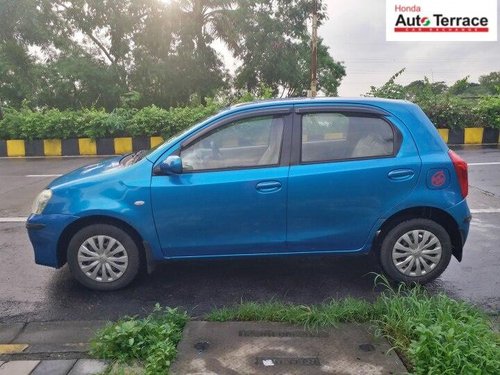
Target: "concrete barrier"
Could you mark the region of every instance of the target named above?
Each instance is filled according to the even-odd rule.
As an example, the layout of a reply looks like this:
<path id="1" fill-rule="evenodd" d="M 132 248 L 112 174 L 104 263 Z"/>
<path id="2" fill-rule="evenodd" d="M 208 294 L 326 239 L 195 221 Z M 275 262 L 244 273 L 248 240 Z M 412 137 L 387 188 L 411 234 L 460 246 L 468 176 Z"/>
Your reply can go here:
<path id="1" fill-rule="evenodd" d="M 130 137 L 100 138 L 95 140 L 88 138 L 58 139 L 32 140 L 0 140 L 0 157 L 15 157 L 38 156 L 82 156 L 123 154 L 144 149 L 149 149 L 163 142 L 163 137 Z"/>

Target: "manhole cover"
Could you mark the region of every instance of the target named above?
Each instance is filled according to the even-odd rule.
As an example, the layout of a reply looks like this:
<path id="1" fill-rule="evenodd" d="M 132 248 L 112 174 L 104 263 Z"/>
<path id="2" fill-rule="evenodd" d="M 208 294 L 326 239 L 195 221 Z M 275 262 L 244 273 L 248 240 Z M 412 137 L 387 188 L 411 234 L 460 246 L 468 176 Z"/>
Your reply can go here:
<path id="1" fill-rule="evenodd" d="M 178 356 L 171 368 L 171 375 L 200 374 L 235 374 L 258 375 L 286 374 L 290 375 L 321 374 L 361 374 L 365 375 L 406 373 L 406 370 L 397 356 L 383 339 L 374 338 L 366 325 L 350 324 L 340 324 L 334 328 L 319 330 L 307 330 L 300 326 L 276 323 L 256 322 L 229 322 L 223 323 L 200 321 L 187 322 L 182 341 L 178 345 Z"/>

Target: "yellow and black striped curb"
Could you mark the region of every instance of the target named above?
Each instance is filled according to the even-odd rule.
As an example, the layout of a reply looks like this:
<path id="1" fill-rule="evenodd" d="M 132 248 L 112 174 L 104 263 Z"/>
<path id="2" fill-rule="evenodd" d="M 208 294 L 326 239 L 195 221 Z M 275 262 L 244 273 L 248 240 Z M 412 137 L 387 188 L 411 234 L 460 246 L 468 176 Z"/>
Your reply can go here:
<path id="1" fill-rule="evenodd" d="M 49 156 L 103 155 L 125 154 L 129 152 L 152 148 L 163 142 L 163 138 L 158 136 L 150 137 L 142 136 L 144 137 L 129 137 L 101 138 L 94 140 L 87 138 L 59 139 L 29 140 L 0 140 L 0 157 Z M 445 142 L 456 145 L 463 144 L 499 144 L 499 129 L 489 128 L 466 128 L 464 129 L 438 129 L 439 133 Z"/>
<path id="2" fill-rule="evenodd" d="M 21 353 L 25 351 L 29 346 L 28 344 L 0 344 L 0 355 L 3 355 Z"/>
<path id="3" fill-rule="evenodd" d="M 455 145 L 464 144 L 496 144 L 500 143 L 499 134 L 499 129 L 491 128 L 466 128 L 462 129 L 438 129 L 438 131 L 441 136 L 446 143 Z"/>
<path id="4" fill-rule="evenodd" d="M 28 140 L 0 140 L 0 157 L 49 156 L 106 155 L 123 154 L 144 149 L 149 149 L 163 142 L 163 138 L 158 136 L 150 137 L 130 137 L 100 138 L 95 140 L 88 138 L 60 139 Z"/>

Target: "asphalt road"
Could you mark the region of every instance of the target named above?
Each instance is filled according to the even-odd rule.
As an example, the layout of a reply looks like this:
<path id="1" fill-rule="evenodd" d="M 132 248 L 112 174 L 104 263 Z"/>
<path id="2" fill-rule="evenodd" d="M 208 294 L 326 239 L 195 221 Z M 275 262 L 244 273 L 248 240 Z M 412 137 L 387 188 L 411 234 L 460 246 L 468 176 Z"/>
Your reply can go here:
<path id="1" fill-rule="evenodd" d="M 151 311 L 155 303 L 186 308 L 193 316 L 200 316 L 214 307 L 234 304 L 243 300 L 264 301 L 274 299 L 303 304 L 319 303 L 327 299 L 350 296 L 374 299 L 378 292 L 374 286 L 374 277 L 370 272 L 381 272 L 371 257 L 299 257 L 234 260 L 176 262 L 161 264 L 151 276 L 144 275 L 125 290 L 110 293 L 89 291 L 72 279 L 67 267 L 58 270 L 36 265 L 33 260 L 32 249 L 22 222 L 6 222 L 28 215 L 33 198 L 53 179 L 53 175 L 67 172 L 81 165 L 95 162 L 97 158 L 55 158 L 51 159 L 0 159 L 0 322 L 18 322 L 48 320 L 76 320 L 115 319 L 123 315 L 143 314 Z M 467 300 L 491 312 L 500 311 L 500 196 L 500 147 L 487 148 L 468 148 L 457 151 L 470 163 L 469 172 L 470 191 L 469 204 L 474 213 L 470 235 L 464 251 L 464 259 L 460 264 L 453 258 L 449 267 L 439 279 L 428 285 L 431 290 L 445 292 L 454 297 Z"/>

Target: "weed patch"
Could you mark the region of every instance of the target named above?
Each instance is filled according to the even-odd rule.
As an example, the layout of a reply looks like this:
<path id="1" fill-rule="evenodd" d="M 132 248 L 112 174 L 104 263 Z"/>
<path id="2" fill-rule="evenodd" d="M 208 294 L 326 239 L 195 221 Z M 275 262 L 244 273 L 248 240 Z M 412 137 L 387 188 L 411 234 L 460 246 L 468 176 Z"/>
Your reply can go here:
<path id="1" fill-rule="evenodd" d="M 130 362 L 139 361 L 145 365 L 146 374 L 166 374 L 177 353 L 176 347 L 182 336 L 182 331 L 188 319 L 187 315 L 174 309 L 161 307 L 157 304 L 152 314 L 142 319 L 128 317 L 107 326 L 98 332 L 91 344 L 91 354 L 100 358 L 114 360 L 118 362 Z"/>
<path id="2" fill-rule="evenodd" d="M 454 300 L 443 294 L 431 295 L 421 287 L 407 288 L 400 287 L 397 291 L 389 289 L 379 298 L 375 305 L 377 312 L 374 322 L 380 334 L 388 338 L 391 343 L 409 362 L 412 372 L 416 374 L 500 374 L 500 335 L 493 331 L 491 321 L 480 311 L 467 303 Z"/>

